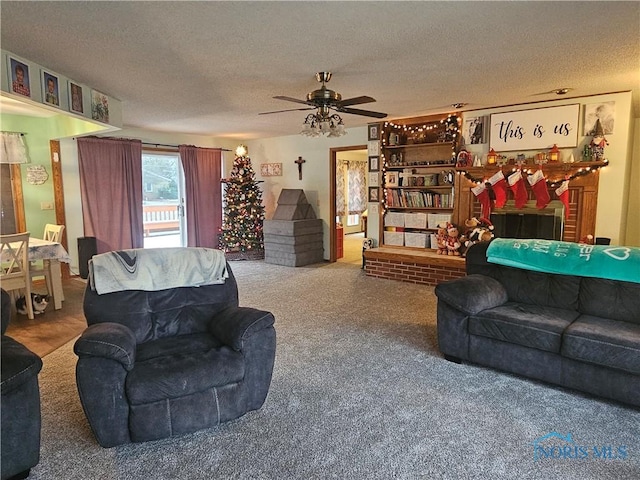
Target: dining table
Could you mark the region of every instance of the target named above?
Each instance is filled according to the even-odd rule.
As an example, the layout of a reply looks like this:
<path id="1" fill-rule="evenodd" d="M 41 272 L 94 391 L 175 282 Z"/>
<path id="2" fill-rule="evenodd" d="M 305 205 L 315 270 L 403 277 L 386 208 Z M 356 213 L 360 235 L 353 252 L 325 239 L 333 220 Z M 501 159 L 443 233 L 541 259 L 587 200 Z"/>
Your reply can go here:
<path id="1" fill-rule="evenodd" d="M 64 298 L 64 294 L 62 285 L 61 262 L 70 263 L 71 259 L 68 253 L 61 243 L 46 240 L 33 237 L 29 237 L 29 241 L 28 258 L 30 262 L 39 260 L 44 261 L 44 266 L 51 280 L 52 290 L 49 294 L 52 298 L 55 311 L 61 309 Z"/>

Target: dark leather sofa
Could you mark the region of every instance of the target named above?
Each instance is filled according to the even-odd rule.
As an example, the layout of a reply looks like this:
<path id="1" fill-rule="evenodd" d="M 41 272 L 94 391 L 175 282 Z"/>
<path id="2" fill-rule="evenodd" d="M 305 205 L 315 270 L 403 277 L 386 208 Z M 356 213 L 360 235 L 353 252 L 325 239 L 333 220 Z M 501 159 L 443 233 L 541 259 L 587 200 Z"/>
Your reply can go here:
<path id="1" fill-rule="evenodd" d="M 437 325 L 439 348 L 447 359 L 458 362 L 468 362 L 486 366 L 566 387 L 640 407 L 640 283 L 542 273 L 488 263 L 486 257 L 488 241 L 469 248 L 466 261 L 467 277 L 439 284 L 434 290 L 438 298 Z"/>
<path id="2" fill-rule="evenodd" d="M 5 334 L 11 315 L 11 297 L 5 290 L 1 290 L 2 319 L 1 324 L 1 437 L 1 480 L 27 478 L 31 468 L 38 464 L 40 455 L 41 416 L 38 375 L 42 367 L 42 359 L 23 345 Z"/>
<path id="3" fill-rule="evenodd" d="M 276 340 L 273 316 L 270 312 L 239 306 L 237 283 L 228 264 L 229 275 L 224 284 L 176 288 L 157 291 L 128 290 L 99 295 L 88 286 L 84 297 L 84 312 L 89 326 L 75 344 L 74 350 L 78 357 L 76 379 L 82 405 L 94 435 L 101 446 L 110 447 L 131 442 L 140 442 L 180 435 L 211 427 L 236 418 L 263 405 L 270 385 L 275 356 Z"/>

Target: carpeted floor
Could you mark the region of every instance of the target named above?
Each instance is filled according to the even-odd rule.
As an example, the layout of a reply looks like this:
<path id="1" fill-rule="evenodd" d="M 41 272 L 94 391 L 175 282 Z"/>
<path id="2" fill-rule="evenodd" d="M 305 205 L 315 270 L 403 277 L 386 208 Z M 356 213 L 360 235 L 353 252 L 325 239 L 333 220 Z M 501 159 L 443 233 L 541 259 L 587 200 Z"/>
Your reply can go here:
<path id="1" fill-rule="evenodd" d="M 271 391 L 263 408 L 220 427 L 177 438 L 104 449 L 93 438 L 81 408 L 74 382 L 75 359 L 71 342 L 45 357 L 40 379 L 43 417 L 41 461 L 32 471 L 31 479 L 320 479 L 517 479 L 640 479 L 640 411 L 614 403 L 475 366 L 453 364 L 444 360 L 437 349 L 435 315 L 436 304 L 433 288 L 367 277 L 354 265 L 337 263 L 291 268 L 251 261 L 231 263 L 239 284 L 241 304 L 270 310 L 275 314 L 278 345 Z M 548 458 L 534 461 L 534 440 L 552 432 L 571 435 L 575 446 L 585 446 L 591 454 L 588 458 Z M 593 459 L 592 447 L 625 447 L 626 458 Z"/>

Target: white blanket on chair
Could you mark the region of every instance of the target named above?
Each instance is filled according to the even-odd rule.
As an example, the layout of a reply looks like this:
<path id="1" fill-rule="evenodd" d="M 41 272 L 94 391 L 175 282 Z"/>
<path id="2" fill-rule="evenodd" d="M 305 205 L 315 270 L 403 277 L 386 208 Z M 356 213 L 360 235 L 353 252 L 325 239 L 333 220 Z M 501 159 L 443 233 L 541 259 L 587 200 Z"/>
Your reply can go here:
<path id="1" fill-rule="evenodd" d="M 136 290 L 155 291 L 173 288 L 198 286 L 224 283 L 228 275 L 224 253 L 220 250 L 205 248 L 158 248 L 156 249 L 137 249 L 117 251 L 96 255 L 89 261 L 89 276 L 91 288 L 99 294 L 103 294 L 126 290 Z"/>

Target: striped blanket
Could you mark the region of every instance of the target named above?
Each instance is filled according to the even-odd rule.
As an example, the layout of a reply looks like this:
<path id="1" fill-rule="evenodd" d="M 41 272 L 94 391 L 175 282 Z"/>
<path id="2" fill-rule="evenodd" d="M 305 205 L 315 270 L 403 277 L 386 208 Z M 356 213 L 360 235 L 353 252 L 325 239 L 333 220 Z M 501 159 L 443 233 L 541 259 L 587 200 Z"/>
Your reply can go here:
<path id="1" fill-rule="evenodd" d="M 496 264 L 542 272 L 558 274 L 600 278 L 640 283 L 640 247 L 597 245 L 590 245 L 568 242 L 534 239 L 499 239 L 492 240 L 487 250 L 487 261 Z"/>
<path id="2" fill-rule="evenodd" d="M 94 256 L 89 263 L 89 276 L 91 288 L 99 294 L 103 294 L 126 290 L 136 290 L 155 291 L 173 288 L 198 286 L 224 283 L 228 275 L 224 253 L 219 250 L 204 248 L 159 248 L 157 249 L 135 249 L 109 252 Z"/>

